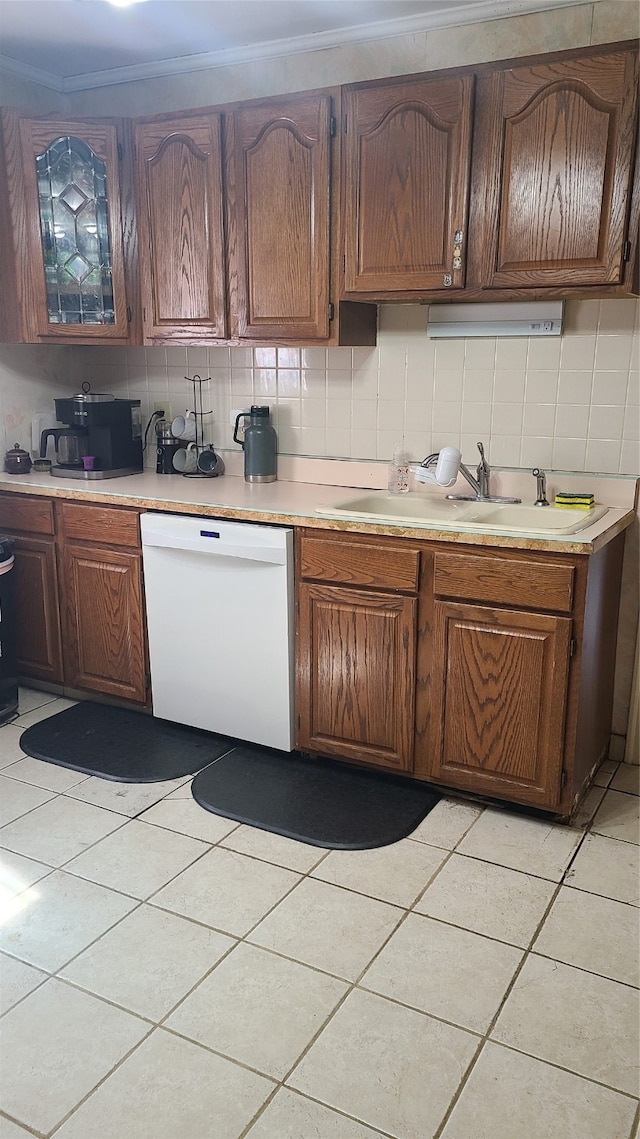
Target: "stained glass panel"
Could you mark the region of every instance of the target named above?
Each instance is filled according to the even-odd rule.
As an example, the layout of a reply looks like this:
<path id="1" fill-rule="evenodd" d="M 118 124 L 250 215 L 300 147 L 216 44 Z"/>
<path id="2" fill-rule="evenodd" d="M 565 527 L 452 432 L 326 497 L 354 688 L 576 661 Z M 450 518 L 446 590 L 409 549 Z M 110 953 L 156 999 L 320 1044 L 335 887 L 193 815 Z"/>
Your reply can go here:
<path id="1" fill-rule="evenodd" d="M 44 153 L 36 157 L 48 313 L 49 323 L 98 324 L 114 324 L 115 319 L 107 202 L 105 164 L 82 139 L 66 136 L 53 141 Z"/>

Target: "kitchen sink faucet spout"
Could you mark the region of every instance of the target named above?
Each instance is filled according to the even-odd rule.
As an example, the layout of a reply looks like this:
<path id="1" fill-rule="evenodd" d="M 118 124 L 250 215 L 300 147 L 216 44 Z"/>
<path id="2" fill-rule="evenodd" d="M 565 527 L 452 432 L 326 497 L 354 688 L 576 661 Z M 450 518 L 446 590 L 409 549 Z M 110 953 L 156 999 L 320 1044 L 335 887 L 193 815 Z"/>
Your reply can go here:
<path id="1" fill-rule="evenodd" d="M 459 470 L 474 491 L 474 496 L 454 494 L 447 495 L 447 499 L 464 500 L 475 500 L 481 502 L 512 503 L 520 503 L 520 498 L 505 497 L 490 495 L 490 478 L 491 470 L 485 454 L 483 442 L 478 442 L 477 446 L 480 454 L 480 460 L 476 469 L 476 477 L 474 477 L 464 463 L 460 460 Z"/>

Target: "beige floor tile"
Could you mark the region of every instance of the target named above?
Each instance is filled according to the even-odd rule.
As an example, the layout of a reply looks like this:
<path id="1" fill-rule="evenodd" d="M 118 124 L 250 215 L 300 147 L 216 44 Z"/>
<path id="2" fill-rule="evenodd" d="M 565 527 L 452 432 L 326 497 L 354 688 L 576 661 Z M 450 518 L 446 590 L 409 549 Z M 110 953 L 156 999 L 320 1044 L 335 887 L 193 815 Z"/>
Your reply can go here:
<path id="1" fill-rule="evenodd" d="M 56 1133 L 57 1139 L 87 1139 L 100 1136 L 110 1139 L 211 1139 L 237 1139 L 272 1091 L 273 1083 L 201 1048 L 157 1028 L 152 1036 L 142 1044 Z"/>
<path id="2" fill-rule="evenodd" d="M 49 1132 L 150 1029 L 145 1022 L 55 979 L 51 979 L 6 1014 L 3 1020 L 4 1044 L 2 1048 L 2 1108 L 17 1120 L 41 1132 Z"/>
<path id="3" fill-rule="evenodd" d="M 581 838 L 581 834 L 569 828 L 505 811 L 486 810 L 459 845 L 458 853 L 472 856 L 482 860 L 555 881 L 560 880 Z"/>
<path id="4" fill-rule="evenodd" d="M 355 991 L 348 997 L 287 1081 L 293 1087 L 372 1126 L 404 1139 L 424 1139 L 434 1133 L 461 1081 L 478 1044 L 477 1037 L 371 994 Z"/>
<path id="5" fill-rule="evenodd" d="M 206 927 L 144 904 L 131 913 L 61 971 L 61 975 L 97 995 L 105 998 L 153 1021 L 161 1020 L 236 942 Z"/>
<path id="6" fill-rule="evenodd" d="M 294 872 L 216 847 L 154 896 L 152 900 L 153 904 L 191 918 L 238 937 L 244 936 L 300 879 Z M 169 833 L 157 828 L 160 834 Z"/>
<path id="7" fill-rule="evenodd" d="M 0 1015 L 3 1014 L 20 1000 L 35 989 L 47 979 L 46 973 L 3 953 L 0 957 Z"/>
<path id="8" fill-rule="evenodd" d="M 20 715 L 14 723 L 23 730 L 36 724 L 47 718 L 75 705 L 77 701 L 61 697 L 56 697 L 55 699 L 25 713 Z"/>
<path id="9" fill-rule="evenodd" d="M 640 766 L 622 763 L 619 767 L 611 783 L 611 789 L 635 795 L 640 795 Z"/>
<path id="10" fill-rule="evenodd" d="M 634 1100 L 537 1060 L 489 1042 L 484 1048 L 442 1134 L 442 1139 L 526 1139 L 621 1139 L 628 1136 L 635 1110 Z"/>
<path id="11" fill-rule="evenodd" d="M 640 849 L 637 845 L 624 842 L 597 834 L 587 834 L 565 878 L 566 883 L 576 888 L 638 906 L 640 902 Z"/>
<path id="12" fill-rule="evenodd" d="M 182 784 L 183 779 L 150 783 L 135 783 L 107 780 L 96 777 L 88 777 L 79 785 L 70 789 L 67 793 L 70 797 L 105 808 L 129 817 L 137 816 Z"/>
<path id="13" fill-rule="evenodd" d="M 33 1139 L 33 1132 L 27 1131 L 4 1117 L 0 1116 L 0 1139 Z"/>
<path id="14" fill-rule="evenodd" d="M 406 908 L 410 907 L 436 873 L 447 856 L 447 851 L 434 848 L 426 844 L 405 839 L 400 842 L 371 850 L 334 851 L 312 872 L 312 877 Z"/>
<path id="15" fill-rule="evenodd" d="M 617 769 L 618 765 L 615 761 L 607 760 L 602 763 L 593 780 L 595 786 L 605 787 L 609 786 L 611 780 Z"/>
<path id="16" fill-rule="evenodd" d="M 415 907 L 415 911 L 490 937 L 522 947 L 528 946 L 553 895 L 555 885 L 545 880 L 500 866 L 459 855 L 454 852 Z"/>
<path id="17" fill-rule="evenodd" d="M 640 798 L 613 790 L 608 790 L 593 820 L 592 831 L 601 834 L 640 845 Z"/>
<path id="18" fill-rule="evenodd" d="M 0 728 L 0 769 L 3 770 L 21 758 L 24 758 L 25 754 L 20 747 L 19 743 L 23 729 L 12 724 L 8 724 Z"/>
<path id="19" fill-rule="evenodd" d="M 52 868 L 47 865 L 30 859 L 5 849 L 0 849 L 0 896 L 3 907 L 7 899 L 26 889 L 47 875 L 51 873 Z"/>
<path id="20" fill-rule="evenodd" d="M 193 801 L 193 797 L 191 788 L 193 776 L 189 776 L 173 791 L 165 797 L 171 800 L 178 799 L 185 799 Z"/>
<path id="21" fill-rule="evenodd" d="M 498 1009 L 523 955 L 519 949 L 419 915 L 410 914 L 380 953 L 360 981 L 361 986 L 476 1032 L 484 1033 Z"/>
<path id="22" fill-rule="evenodd" d="M 640 1011 L 637 990 L 564 964 L 532 954 L 526 961 L 491 1033 L 494 1039 L 522 1051 L 619 1090 L 638 1096 L 638 1068 Z"/>
<path id="23" fill-rule="evenodd" d="M 62 792 L 86 780 L 86 776 L 80 773 L 56 764 L 44 762 L 30 757 L 21 758 L 3 771 L 6 776 L 55 792 Z"/>
<path id="24" fill-rule="evenodd" d="M 173 832 L 166 831 L 135 820 L 130 820 L 116 833 L 107 837 L 67 865 L 69 872 L 144 900 L 163 886 L 208 850 L 207 844 Z"/>
<path id="25" fill-rule="evenodd" d="M 145 811 L 141 817 L 141 821 L 181 833 L 206 842 L 212 846 L 238 827 L 237 822 L 212 813 L 200 807 L 190 794 L 189 798 L 179 798 L 167 797 Z"/>
<path id="26" fill-rule="evenodd" d="M 455 847 L 463 836 L 482 814 L 482 808 L 454 800 L 442 799 L 434 807 L 409 837 L 413 840 L 424 842 L 433 846 L 451 850 Z"/>
<path id="27" fill-rule="evenodd" d="M 41 691 L 27 687 L 19 686 L 18 692 L 19 704 L 19 714 L 23 715 L 33 710 L 58 699 L 57 695 L 53 693 Z"/>
<path id="28" fill-rule="evenodd" d="M 221 846 L 303 873 L 307 872 L 327 857 L 327 850 L 254 827 L 241 825 L 231 833 L 222 841 Z"/>
<path id="29" fill-rule="evenodd" d="M 13 912 L 0 927 L 0 948 L 21 959 L 51 972 L 60 968 L 134 908 L 135 902 L 127 897 L 59 871 L 56 871 L 19 896 Z"/>
<path id="30" fill-rule="evenodd" d="M 6 778 L 6 769 L 0 777 L 0 824 L 1 828 L 50 800 L 53 796 L 51 792 L 14 779 Z M 0 831 L 0 844 L 4 843 L 2 831 Z"/>
<path id="31" fill-rule="evenodd" d="M 287 1089 L 282 1087 L 247 1134 L 247 1139 L 327 1139 L 380 1139 L 380 1133 L 369 1128 L 332 1110 Z"/>
<path id="32" fill-rule="evenodd" d="M 593 785 L 582 800 L 576 812 L 573 816 L 570 823 L 570 828 L 583 830 L 590 824 L 603 799 L 606 792 L 606 787 L 597 785 Z"/>
<path id="33" fill-rule="evenodd" d="M 247 944 L 239 944 L 167 1019 L 167 1027 L 276 1079 L 283 1079 L 349 988 L 346 984 L 293 961 L 287 960 Z"/>
<path id="34" fill-rule="evenodd" d="M 33 810 L 30 814 L 15 820 L 0 831 L 0 845 L 31 858 L 59 867 L 78 855 L 123 825 L 123 818 L 118 814 L 59 795 Z"/>
<path id="35" fill-rule="evenodd" d="M 533 946 L 535 952 L 621 982 L 636 986 L 640 985 L 640 923 L 637 909 L 630 905 L 563 886 L 555 900 L 548 916 Z"/>
<path id="36" fill-rule="evenodd" d="M 395 907 L 318 881 L 306 879 L 250 934 L 249 941 L 348 980 L 355 980 L 368 964 L 400 920 L 403 911 Z"/>

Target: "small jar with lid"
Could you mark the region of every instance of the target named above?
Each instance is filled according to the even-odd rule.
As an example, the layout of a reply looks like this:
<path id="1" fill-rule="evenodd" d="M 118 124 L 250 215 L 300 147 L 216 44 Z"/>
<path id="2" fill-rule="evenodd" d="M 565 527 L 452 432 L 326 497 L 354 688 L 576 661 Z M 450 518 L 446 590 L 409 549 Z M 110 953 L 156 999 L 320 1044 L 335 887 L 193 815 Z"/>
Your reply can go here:
<path id="1" fill-rule="evenodd" d="M 20 447 L 19 443 L 15 443 L 13 448 L 6 452 L 4 466 L 6 472 L 10 474 L 29 474 L 32 466 L 32 461 L 28 452 Z"/>

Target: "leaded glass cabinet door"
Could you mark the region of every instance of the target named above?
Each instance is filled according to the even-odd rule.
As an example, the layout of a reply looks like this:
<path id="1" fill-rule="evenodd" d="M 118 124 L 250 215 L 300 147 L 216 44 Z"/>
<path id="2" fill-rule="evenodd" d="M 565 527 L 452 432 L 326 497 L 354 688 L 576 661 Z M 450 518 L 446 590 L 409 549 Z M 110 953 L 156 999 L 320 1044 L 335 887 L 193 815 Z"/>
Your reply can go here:
<path id="1" fill-rule="evenodd" d="M 115 125 L 20 120 L 27 220 L 34 296 L 29 317 L 34 338 L 86 342 L 127 340 L 128 332 L 119 177 L 118 139 Z"/>

